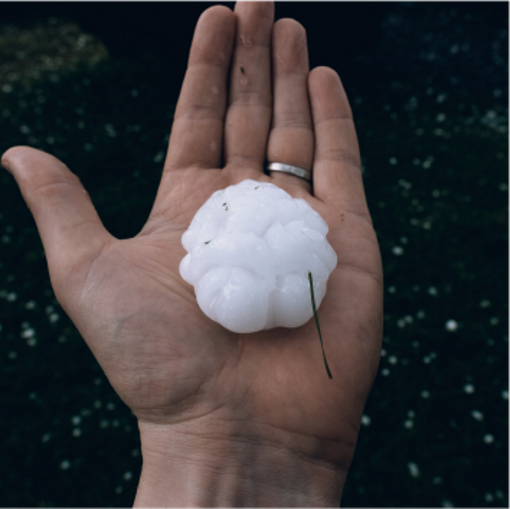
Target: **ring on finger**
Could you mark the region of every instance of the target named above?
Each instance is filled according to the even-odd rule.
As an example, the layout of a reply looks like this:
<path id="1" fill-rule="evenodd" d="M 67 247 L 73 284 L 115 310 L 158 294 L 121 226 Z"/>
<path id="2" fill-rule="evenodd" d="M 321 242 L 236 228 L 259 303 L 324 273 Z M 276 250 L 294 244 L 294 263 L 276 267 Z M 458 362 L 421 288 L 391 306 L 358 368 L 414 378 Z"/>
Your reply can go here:
<path id="1" fill-rule="evenodd" d="M 268 164 L 267 169 L 269 171 L 277 171 L 293 175 L 303 179 L 311 183 L 312 181 L 312 176 L 311 172 L 301 168 L 294 166 L 286 164 L 276 162 L 272 162 Z"/>

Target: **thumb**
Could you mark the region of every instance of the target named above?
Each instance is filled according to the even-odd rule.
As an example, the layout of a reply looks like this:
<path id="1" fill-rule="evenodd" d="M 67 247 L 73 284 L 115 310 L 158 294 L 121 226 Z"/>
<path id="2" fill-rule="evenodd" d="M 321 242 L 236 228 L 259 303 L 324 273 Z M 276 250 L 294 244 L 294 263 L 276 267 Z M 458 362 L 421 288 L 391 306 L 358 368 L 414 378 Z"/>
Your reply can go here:
<path id="1" fill-rule="evenodd" d="M 53 286 L 59 300 L 71 276 L 86 272 L 90 264 L 100 251 L 112 238 L 102 224 L 87 193 L 78 178 L 60 161 L 51 155 L 31 147 L 17 146 L 10 149 L 3 154 L 1 164 L 14 176 L 26 203 L 33 215 L 44 246 Z"/>

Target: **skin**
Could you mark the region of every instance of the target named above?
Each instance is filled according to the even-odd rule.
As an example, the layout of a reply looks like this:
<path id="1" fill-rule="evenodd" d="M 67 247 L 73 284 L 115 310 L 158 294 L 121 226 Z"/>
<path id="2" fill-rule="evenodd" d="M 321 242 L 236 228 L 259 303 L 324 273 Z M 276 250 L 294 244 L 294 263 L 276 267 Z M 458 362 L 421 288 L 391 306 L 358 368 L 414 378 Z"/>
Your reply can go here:
<path id="1" fill-rule="evenodd" d="M 30 147 L 13 147 L 2 156 L 2 165 L 13 175 L 35 219 L 44 245 L 54 292 L 104 370 L 113 387 L 138 418 L 144 463 L 135 506 L 224 505 L 337 506 L 354 452 L 364 405 L 378 368 L 382 331 L 382 272 L 379 248 L 364 195 L 358 144 L 350 106 L 338 74 L 327 66 L 309 70 L 305 29 L 293 19 L 274 20 L 274 4 L 241 2 L 232 11 L 220 5 L 207 9 L 199 19 L 189 57 L 189 65 L 178 102 L 162 178 L 150 217 L 141 232 L 133 239 L 117 240 L 106 231 L 79 180 L 64 164 L 50 155 Z M 332 381 L 325 372 L 317 330 L 313 319 L 298 329 L 275 329 L 247 335 L 231 333 L 207 318 L 198 308 L 193 289 L 179 275 L 178 265 L 186 253 L 180 240 L 195 213 L 213 192 L 248 178 L 277 184 L 294 197 L 305 199 L 329 224 L 328 239 L 338 255 L 338 265 L 328 281 L 328 291 L 318 312 Z M 313 185 L 293 176 L 274 172 L 268 177 L 263 170 L 268 159 L 313 170 Z"/>

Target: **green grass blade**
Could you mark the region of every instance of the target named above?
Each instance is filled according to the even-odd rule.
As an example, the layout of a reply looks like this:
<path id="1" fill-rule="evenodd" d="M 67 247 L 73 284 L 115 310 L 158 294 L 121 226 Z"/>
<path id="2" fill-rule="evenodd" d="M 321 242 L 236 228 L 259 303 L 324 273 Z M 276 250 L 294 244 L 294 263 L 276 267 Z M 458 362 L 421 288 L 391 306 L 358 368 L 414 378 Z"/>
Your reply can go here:
<path id="1" fill-rule="evenodd" d="M 313 281 L 312 274 L 309 270 L 308 277 L 310 285 L 311 299 L 312 305 L 315 321 L 319 336 L 325 367 L 329 378 L 331 379 L 333 378 L 326 359 L 320 327 L 317 313 L 315 300 L 313 286 Z"/>

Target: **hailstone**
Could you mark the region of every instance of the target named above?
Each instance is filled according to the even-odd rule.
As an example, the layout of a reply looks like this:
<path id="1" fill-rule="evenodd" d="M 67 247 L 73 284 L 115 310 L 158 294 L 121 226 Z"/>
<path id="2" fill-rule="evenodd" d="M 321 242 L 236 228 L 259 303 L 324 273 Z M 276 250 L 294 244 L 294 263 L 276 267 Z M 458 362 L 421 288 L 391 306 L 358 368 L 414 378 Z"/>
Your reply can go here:
<path id="1" fill-rule="evenodd" d="M 337 255 L 327 240 L 328 226 L 321 216 L 303 199 L 295 199 L 275 185 L 248 179 L 214 193 L 197 212 L 182 239 L 183 246 L 188 253 L 180 263 L 180 273 L 183 279 L 194 286 L 199 307 L 209 318 L 235 333 L 249 333 L 277 327 L 298 328 L 313 317 L 308 271 L 312 273 L 316 306 L 319 306 L 326 292 L 327 279 L 337 264 Z"/>

